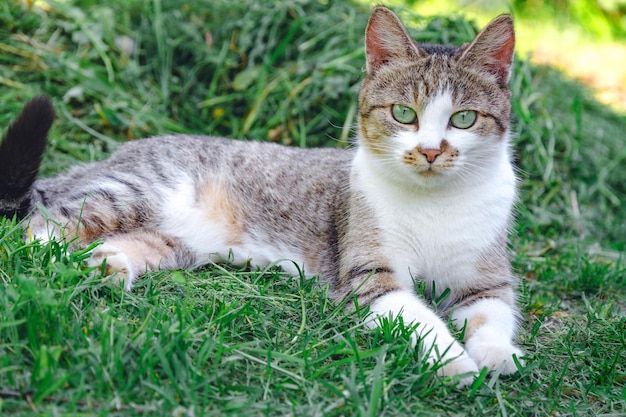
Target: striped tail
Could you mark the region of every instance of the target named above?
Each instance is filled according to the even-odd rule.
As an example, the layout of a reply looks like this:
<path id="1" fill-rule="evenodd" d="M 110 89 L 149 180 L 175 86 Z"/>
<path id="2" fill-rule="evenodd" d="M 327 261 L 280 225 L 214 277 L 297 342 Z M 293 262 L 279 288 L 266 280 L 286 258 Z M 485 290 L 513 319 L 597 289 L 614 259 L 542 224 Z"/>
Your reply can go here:
<path id="1" fill-rule="evenodd" d="M 55 116 L 55 112 L 50 99 L 46 96 L 39 96 L 28 102 L 15 120 L 8 129 L 0 146 L 0 216 L 24 218 L 30 210 L 30 190 L 36 178 L 45 148 L 47 135 Z"/>

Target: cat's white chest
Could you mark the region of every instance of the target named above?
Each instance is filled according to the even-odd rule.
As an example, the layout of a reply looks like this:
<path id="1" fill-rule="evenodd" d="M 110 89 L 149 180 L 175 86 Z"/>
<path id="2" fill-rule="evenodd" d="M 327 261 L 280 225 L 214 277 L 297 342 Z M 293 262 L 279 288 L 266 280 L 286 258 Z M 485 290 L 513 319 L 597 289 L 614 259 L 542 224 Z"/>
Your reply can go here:
<path id="1" fill-rule="evenodd" d="M 463 197 L 456 201 L 432 201 L 426 198 L 408 206 L 397 205 L 392 207 L 381 204 L 378 209 L 385 255 L 390 260 L 393 269 L 409 286 L 414 278 L 436 283 L 439 290 L 455 287 L 473 275 L 477 259 L 497 237 L 496 230 L 488 230 L 482 227 L 488 219 L 486 215 L 478 211 L 485 208 L 464 204 Z"/>
<path id="2" fill-rule="evenodd" d="M 434 282 L 438 291 L 466 287 L 477 275 L 477 265 L 481 259 L 506 231 L 512 206 L 515 198 L 515 178 L 507 161 L 502 167 L 501 174 L 479 186 L 447 192 L 439 190 L 407 190 L 400 187 L 394 187 L 371 171 L 359 167 L 357 185 L 365 195 L 375 213 L 382 240 L 382 249 L 392 268 L 405 287 L 411 287 L 416 280 L 424 280 L 428 283 Z M 359 165 L 358 156 L 354 163 Z"/>

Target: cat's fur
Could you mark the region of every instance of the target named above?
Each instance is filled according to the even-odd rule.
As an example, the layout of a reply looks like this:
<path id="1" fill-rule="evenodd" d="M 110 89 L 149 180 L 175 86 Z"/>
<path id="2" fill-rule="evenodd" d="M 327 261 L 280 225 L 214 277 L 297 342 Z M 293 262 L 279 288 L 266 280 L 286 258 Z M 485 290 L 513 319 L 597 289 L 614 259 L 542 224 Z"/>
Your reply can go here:
<path id="1" fill-rule="evenodd" d="M 356 149 L 298 149 L 274 144 L 185 135 L 166 136 L 129 142 L 120 147 L 108 160 L 79 166 L 58 177 L 33 181 L 54 111 L 46 98 L 37 98 L 27 105 L 4 139 L 0 155 L 0 214 L 21 216 L 30 211 L 30 228 L 37 237 L 77 238 L 82 245 L 104 238 L 89 260 L 90 266 L 104 266 L 104 272 L 124 281 L 127 290 L 145 271 L 193 267 L 215 261 L 262 265 L 280 259 L 294 260 L 309 275 L 319 275 L 337 301 L 353 294 L 361 307 L 368 306 L 373 314 L 369 325 L 376 325 L 376 317 L 402 316 L 405 323 L 420 323 L 412 340 L 433 348 L 429 358 L 445 362 L 439 372 L 445 375 L 469 374 L 483 367 L 509 374 L 517 369 L 513 356 L 522 354 L 511 342 L 516 327 L 515 282 L 507 255 L 507 231 L 516 194 L 516 180 L 510 160 L 509 139 L 510 93 L 507 84 L 513 56 L 514 38 L 512 18 L 506 15 L 496 18 L 469 44 L 461 47 L 421 46 L 411 40 L 398 18 L 385 7 L 375 7 L 366 30 L 366 74 L 359 97 L 359 124 Z M 435 312 L 415 291 L 416 281 L 425 282 L 427 295 L 451 291 Z M 452 127 L 451 115 L 463 110 L 476 110 L 477 121 L 466 129 Z M 398 103 L 415 111 L 418 120 L 406 125 L 395 121 L 391 108 Z M 465 326 L 464 347 L 454 339 L 439 314 L 450 318 L 459 329 Z M 285 271 L 297 272 L 291 261 L 281 263 Z"/>

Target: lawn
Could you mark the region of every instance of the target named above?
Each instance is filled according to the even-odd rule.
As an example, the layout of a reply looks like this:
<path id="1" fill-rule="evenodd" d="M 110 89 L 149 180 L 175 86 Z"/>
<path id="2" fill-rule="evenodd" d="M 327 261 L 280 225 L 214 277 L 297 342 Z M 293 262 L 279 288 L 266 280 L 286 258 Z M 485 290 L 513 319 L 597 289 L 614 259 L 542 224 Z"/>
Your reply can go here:
<path id="1" fill-rule="evenodd" d="M 363 328 L 358 313 L 349 315 L 329 301 L 326 290 L 313 279 L 286 276 L 277 267 L 251 271 L 216 265 L 198 270 L 150 273 L 130 293 L 110 286 L 83 265 L 89 249 L 73 253 L 63 242 L 26 243 L 23 223 L 0 219 L 0 415 L 13 416 L 149 415 L 154 416 L 567 416 L 626 415 L 626 146 L 626 118 L 597 103 L 586 89 L 551 68 L 535 66 L 519 58 L 513 74 L 515 153 L 521 184 L 516 226 L 511 232 L 511 253 L 522 282 L 520 303 L 525 317 L 517 339 L 526 353 L 526 364 L 515 376 L 480 375 L 472 386 L 456 390 L 436 376 L 417 351 L 410 348 L 408 331 L 401 323 L 389 322 L 376 331 Z M 58 111 L 41 173 L 48 176 L 80 161 L 103 159 L 122 141 L 167 132 L 189 132 L 275 141 L 296 146 L 347 146 L 354 130 L 357 92 L 364 62 L 362 43 L 369 7 L 348 1 L 294 0 L 281 1 L 71 0 L 54 3 L 11 1 L 0 4 L 0 126 L 6 127 L 28 99 L 42 92 L 51 95 Z M 401 15 L 418 41 L 461 43 L 473 38 L 475 24 L 457 16 L 425 19 L 405 11 Z"/>

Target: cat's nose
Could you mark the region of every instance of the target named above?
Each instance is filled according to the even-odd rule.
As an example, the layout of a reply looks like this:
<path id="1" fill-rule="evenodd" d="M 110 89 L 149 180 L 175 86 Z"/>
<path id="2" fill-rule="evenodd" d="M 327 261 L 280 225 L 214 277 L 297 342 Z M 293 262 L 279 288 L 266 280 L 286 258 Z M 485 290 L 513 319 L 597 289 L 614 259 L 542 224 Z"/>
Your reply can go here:
<path id="1" fill-rule="evenodd" d="M 442 152 L 440 149 L 420 149 L 419 152 L 426 157 L 427 161 L 430 163 L 434 162 L 435 160 Z"/>

